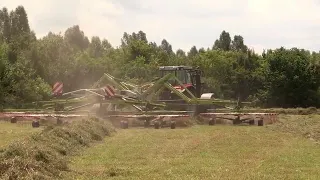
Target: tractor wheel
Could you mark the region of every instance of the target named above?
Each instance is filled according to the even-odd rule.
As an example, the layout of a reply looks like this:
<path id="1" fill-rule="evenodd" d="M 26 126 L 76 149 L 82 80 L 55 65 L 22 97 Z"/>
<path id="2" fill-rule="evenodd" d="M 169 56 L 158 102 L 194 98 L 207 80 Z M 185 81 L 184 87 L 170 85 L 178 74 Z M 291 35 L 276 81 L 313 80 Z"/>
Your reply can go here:
<path id="1" fill-rule="evenodd" d="M 254 125 L 255 123 L 255 121 L 253 120 L 249 120 L 249 125 Z"/>
<path id="2" fill-rule="evenodd" d="M 124 129 L 128 129 L 129 126 L 128 121 L 123 121 L 123 123 Z"/>
<path id="3" fill-rule="evenodd" d="M 236 119 L 233 120 L 233 125 L 237 125 L 241 124 L 240 116 L 237 116 Z"/>
<path id="4" fill-rule="evenodd" d="M 121 121 L 120 124 L 121 129 L 127 129 L 128 127 L 128 122 L 126 121 Z"/>
<path id="5" fill-rule="evenodd" d="M 166 121 L 162 120 L 164 121 L 161 121 L 161 128 L 165 127 L 166 125 Z"/>
<path id="6" fill-rule="evenodd" d="M 238 119 L 234 119 L 236 120 L 233 120 L 233 125 L 237 125 L 241 124 L 241 120 L 240 122 Z"/>
<path id="7" fill-rule="evenodd" d="M 241 124 L 241 121 L 233 120 L 233 125 L 237 125 Z"/>
<path id="8" fill-rule="evenodd" d="M 150 121 L 149 120 L 145 120 L 144 123 L 144 127 L 147 128 L 149 127 L 150 123 Z"/>
<path id="9" fill-rule="evenodd" d="M 155 129 L 159 129 L 160 128 L 160 124 L 157 120 L 157 123 L 156 121 L 154 125 Z"/>
<path id="10" fill-rule="evenodd" d="M 176 127 L 176 122 L 175 121 L 171 121 L 170 127 L 171 129 L 175 129 Z"/>
<path id="11" fill-rule="evenodd" d="M 17 123 L 17 118 L 16 117 L 12 117 L 11 119 L 11 123 Z"/>
<path id="12" fill-rule="evenodd" d="M 122 124 L 124 124 L 123 121 L 120 121 L 120 127 L 122 130 L 124 125 Z"/>
<path id="13" fill-rule="evenodd" d="M 258 126 L 263 126 L 264 123 L 263 120 L 258 120 Z"/>
<path id="14" fill-rule="evenodd" d="M 216 119 L 215 118 L 211 118 L 209 121 L 209 126 L 215 125 L 216 123 Z"/>
<path id="15" fill-rule="evenodd" d="M 35 128 L 41 127 L 40 126 L 40 125 L 39 121 L 33 121 L 32 123 L 32 127 Z"/>

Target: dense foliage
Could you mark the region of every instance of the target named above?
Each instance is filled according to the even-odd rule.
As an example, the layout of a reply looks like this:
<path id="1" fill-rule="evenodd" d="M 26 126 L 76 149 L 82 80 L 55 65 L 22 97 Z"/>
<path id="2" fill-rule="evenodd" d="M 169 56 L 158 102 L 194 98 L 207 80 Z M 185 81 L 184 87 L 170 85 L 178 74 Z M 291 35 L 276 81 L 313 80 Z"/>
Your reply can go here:
<path id="1" fill-rule="evenodd" d="M 130 34 L 125 32 L 121 40 L 121 46 L 117 48 L 113 47 L 106 39 L 101 40 L 98 36 L 88 39 L 78 25 L 68 28 L 63 35 L 50 32 L 43 38 L 37 39 L 34 33 L 29 26 L 27 14 L 23 6 L 19 6 L 10 13 L 7 8 L 3 8 L 0 13 L 0 104 L 7 106 L 17 105 L 26 102 L 50 98 L 52 84 L 57 81 L 63 81 L 65 86 L 64 90 L 67 91 L 89 86 L 101 77 L 104 72 L 110 73 L 117 77 L 142 81 L 152 80 L 157 74 L 156 68 L 160 65 L 188 65 L 199 66 L 204 72 L 207 89 L 215 93 L 218 98 L 235 99 L 239 97 L 243 100 L 256 101 L 260 106 L 273 107 L 299 107 L 320 106 L 320 53 L 295 48 L 289 49 L 281 48 L 264 52 L 260 56 L 245 45 L 242 35 L 236 35 L 232 38 L 228 32 L 223 31 L 218 39 L 213 42 L 213 46 L 207 49 L 192 46 L 188 53 L 180 49 L 174 52 L 171 45 L 167 40 L 163 39 L 160 45 L 149 41 L 145 32 L 141 31 Z"/>

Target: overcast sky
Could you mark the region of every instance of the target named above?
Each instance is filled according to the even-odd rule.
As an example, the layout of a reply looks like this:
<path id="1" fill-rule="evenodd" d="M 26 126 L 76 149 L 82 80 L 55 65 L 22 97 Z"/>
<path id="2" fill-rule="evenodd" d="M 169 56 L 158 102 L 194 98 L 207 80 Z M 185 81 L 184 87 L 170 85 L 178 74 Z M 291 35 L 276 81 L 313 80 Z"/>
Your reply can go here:
<path id="1" fill-rule="evenodd" d="M 294 47 L 305 48 L 314 51 L 320 51 L 320 0 L 314 0 L 197 0 L 0 0 L 0 7 L 7 7 L 10 11 L 19 5 L 23 5 L 27 11 L 30 26 L 36 33 L 39 38 L 45 35 L 50 31 L 55 32 L 63 32 L 69 27 L 78 24 L 88 37 L 95 35 L 108 39 L 113 46 L 118 46 L 124 32 L 132 33 L 141 30 L 145 32 L 149 41 L 154 41 L 159 45 L 164 37 L 172 45 L 174 50 L 180 48 L 187 51 L 195 44 L 199 50 L 200 47 L 212 47 L 214 42 L 219 36 L 222 30 L 228 31 L 232 37 L 239 34 L 243 36 L 246 44 L 257 52 L 261 52 L 262 49 L 275 48 L 282 46 L 289 48 Z"/>

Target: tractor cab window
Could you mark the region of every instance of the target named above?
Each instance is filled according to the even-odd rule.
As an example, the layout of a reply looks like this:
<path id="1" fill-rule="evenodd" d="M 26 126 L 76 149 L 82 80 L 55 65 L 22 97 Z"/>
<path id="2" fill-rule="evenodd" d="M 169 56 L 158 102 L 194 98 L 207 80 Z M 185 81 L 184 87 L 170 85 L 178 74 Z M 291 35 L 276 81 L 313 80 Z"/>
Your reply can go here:
<path id="1" fill-rule="evenodd" d="M 176 73 L 177 71 L 176 75 L 179 80 L 184 84 L 188 84 L 191 83 L 191 78 L 190 73 L 185 70 L 177 70 Z"/>
<path id="2" fill-rule="evenodd" d="M 191 84 L 192 84 L 192 81 L 191 76 L 189 72 L 187 72 L 186 75 L 186 83 Z"/>
<path id="3" fill-rule="evenodd" d="M 159 73 L 161 73 L 160 76 L 163 77 L 170 73 L 174 73 L 178 80 L 179 79 L 183 84 L 187 84 L 192 83 L 192 79 L 190 78 L 192 78 L 189 72 L 185 70 L 177 70 L 173 71 L 168 70 L 164 70 Z M 169 83 L 173 85 L 177 85 L 178 83 L 174 81 L 176 80 L 171 79 L 170 78 Z"/>
<path id="4" fill-rule="evenodd" d="M 186 76 L 185 75 L 185 71 L 181 70 L 177 70 L 176 73 L 177 79 L 178 79 L 183 83 L 185 83 Z"/>
<path id="5" fill-rule="evenodd" d="M 161 70 L 161 77 L 163 77 L 170 73 L 174 73 L 174 71 L 163 70 L 162 72 Z M 173 78 L 172 80 L 171 78 L 169 81 L 170 84 L 173 84 L 174 82 Z"/>

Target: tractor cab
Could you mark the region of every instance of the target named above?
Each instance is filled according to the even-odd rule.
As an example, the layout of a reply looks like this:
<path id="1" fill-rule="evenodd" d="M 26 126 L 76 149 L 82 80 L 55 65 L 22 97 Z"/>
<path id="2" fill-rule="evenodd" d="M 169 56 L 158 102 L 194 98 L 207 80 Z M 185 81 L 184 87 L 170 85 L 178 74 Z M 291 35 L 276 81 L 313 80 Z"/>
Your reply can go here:
<path id="1" fill-rule="evenodd" d="M 163 77 L 169 73 L 174 73 L 176 77 L 184 86 L 183 88 L 176 80 L 170 80 L 169 83 L 176 89 L 182 92 L 184 91 L 184 87 L 186 88 L 193 93 L 196 97 L 200 97 L 201 88 L 200 71 L 200 70 L 194 68 L 189 66 L 163 66 L 159 67 L 160 77 Z"/>
<path id="2" fill-rule="evenodd" d="M 160 77 L 164 77 L 166 75 L 170 73 L 174 73 L 177 78 L 180 81 L 186 86 L 192 86 L 193 84 L 192 78 L 190 72 L 193 68 L 192 67 L 184 66 L 161 66 L 160 68 L 159 66 L 160 73 Z M 172 81 L 169 81 L 172 86 L 176 86 L 180 85 L 174 80 L 170 80 Z"/>

